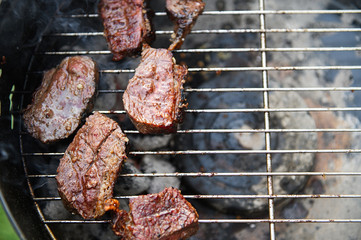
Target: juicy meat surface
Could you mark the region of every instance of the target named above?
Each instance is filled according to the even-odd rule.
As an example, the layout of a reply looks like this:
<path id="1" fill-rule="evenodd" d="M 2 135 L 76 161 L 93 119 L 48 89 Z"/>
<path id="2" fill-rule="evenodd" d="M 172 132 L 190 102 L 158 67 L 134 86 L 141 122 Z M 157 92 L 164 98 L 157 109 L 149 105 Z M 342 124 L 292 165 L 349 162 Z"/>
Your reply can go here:
<path id="1" fill-rule="evenodd" d="M 197 18 L 203 12 L 205 5 L 201 0 L 166 0 L 166 9 L 168 16 L 174 24 L 174 32 L 171 37 L 172 43 L 168 49 L 171 50 L 179 49 L 183 43 L 185 38 L 189 33 L 196 22 Z"/>
<path id="2" fill-rule="evenodd" d="M 108 43 L 108 45 L 113 54 L 113 60 L 118 61 L 127 56 L 131 56 L 139 54 L 142 49 L 142 44 L 144 43 L 151 44 L 155 36 L 151 22 L 152 12 L 147 8 L 145 0 L 101 0 L 99 4 L 99 9 L 100 15 L 103 21 L 104 30 L 104 34 Z"/>
<path id="3" fill-rule="evenodd" d="M 45 73 L 40 87 L 34 92 L 32 101 L 23 112 L 23 116 L 25 127 L 31 135 L 45 143 L 52 142 L 57 140 L 66 138 L 75 131 L 79 124 L 83 113 L 92 109 L 93 105 L 93 101 L 98 83 L 98 71 L 95 63 L 90 57 L 77 56 L 65 58 L 56 68 L 50 70 Z"/>
<path id="4" fill-rule="evenodd" d="M 134 77 L 129 82 L 126 90 L 123 96 L 124 107 L 133 123 L 140 132 L 144 134 L 167 133 L 175 132 L 178 124 L 182 119 L 182 108 L 186 106 L 182 101 L 182 92 L 184 79 L 187 74 L 187 67 L 176 64 L 171 52 L 165 49 L 159 49 L 147 48 L 142 53 L 142 59 L 140 64 L 136 69 Z"/>
<path id="5" fill-rule="evenodd" d="M 182 195 L 179 190 L 172 188 L 165 188 L 163 191 L 157 194 L 150 194 L 136 197 L 129 200 L 130 213 L 123 210 L 119 210 L 119 204 L 117 200 L 111 199 L 106 201 L 105 207 L 106 211 L 113 211 L 112 228 L 115 234 L 119 236 L 123 239 L 152 240 L 160 239 L 163 240 L 175 240 L 188 238 L 196 233 L 198 229 L 198 213 L 194 208 Z"/>
<path id="6" fill-rule="evenodd" d="M 104 201 L 111 198 L 113 194 L 113 186 L 122 165 L 126 158 L 126 144 L 128 140 L 121 130 L 117 123 L 111 119 L 95 111 L 95 113 L 88 117 L 84 126 L 80 128 L 71 144 L 68 147 L 58 166 L 56 179 L 58 186 L 58 191 L 66 207 L 71 211 L 80 214 L 84 219 L 97 218 L 104 214 Z"/>

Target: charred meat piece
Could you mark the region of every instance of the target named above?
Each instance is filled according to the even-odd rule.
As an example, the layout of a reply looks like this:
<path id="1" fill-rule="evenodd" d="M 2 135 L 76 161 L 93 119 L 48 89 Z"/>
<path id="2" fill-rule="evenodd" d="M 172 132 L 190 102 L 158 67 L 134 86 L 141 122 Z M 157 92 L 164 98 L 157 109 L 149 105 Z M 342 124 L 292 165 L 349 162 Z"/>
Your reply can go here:
<path id="1" fill-rule="evenodd" d="M 124 107 L 133 123 L 140 132 L 144 134 L 169 133 L 175 132 L 178 124 L 182 119 L 182 109 L 185 105 L 182 99 L 182 92 L 184 79 L 187 74 L 187 68 L 176 64 L 171 52 L 165 49 L 159 49 L 147 48 L 142 53 L 142 59 L 140 64 L 137 68 L 134 76 L 129 82 L 126 90 L 123 96 Z"/>
<path id="2" fill-rule="evenodd" d="M 99 4 L 99 9 L 100 15 L 103 21 L 104 30 L 104 34 L 108 43 L 108 45 L 113 54 L 113 60 L 118 61 L 127 56 L 131 56 L 139 54 L 142 49 L 142 44 L 144 43 L 151 44 L 155 37 L 151 21 L 153 13 L 146 5 L 146 0 L 101 0 Z"/>
<path id="3" fill-rule="evenodd" d="M 166 10 L 169 18 L 173 21 L 174 25 L 174 32 L 171 37 L 172 43 L 168 49 L 171 50 L 179 49 L 183 43 L 186 36 L 190 32 L 196 21 L 199 15 L 202 14 L 205 4 L 200 0 L 166 0 Z"/>
<path id="4" fill-rule="evenodd" d="M 128 140 L 121 130 L 117 123 L 111 119 L 97 112 L 87 118 L 86 123 L 77 133 L 73 141 L 68 147 L 58 166 L 56 179 L 58 186 L 58 191 L 66 207 L 71 211 L 80 214 L 84 219 L 97 218 L 104 214 L 104 204 L 105 200 L 112 198 L 114 183 L 122 164 L 126 160 L 126 155 L 125 151 Z"/>
<path id="5" fill-rule="evenodd" d="M 89 111 L 93 108 L 93 101 L 98 83 L 98 71 L 95 63 L 90 57 L 75 56 L 66 58 L 55 68 L 50 70 L 45 73 L 40 87 L 34 92 L 32 103 L 24 110 L 23 117 L 25 126 L 31 135 L 45 143 L 51 142 L 66 138 L 75 131 L 79 124 L 83 113 Z"/>
<path id="6" fill-rule="evenodd" d="M 112 222 L 112 227 L 115 234 L 121 237 L 121 239 L 131 240 L 135 239 L 140 240 L 154 240 L 158 239 L 165 240 L 175 240 L 188 238 L 196 233 L 198 229 L 198 213 L 190 203 L 181 195 L 180 191 L 174 188 L 165 188 L 163 191 L 157 194 L 150 194 L 136 197 L 129 200 L 130 214 L 123 210 L 119 210 L 119 204 L 117 200 L 111 199 L 106 201 L 105 207 L 106 211 L 113 211 L 114 214 Z"/>

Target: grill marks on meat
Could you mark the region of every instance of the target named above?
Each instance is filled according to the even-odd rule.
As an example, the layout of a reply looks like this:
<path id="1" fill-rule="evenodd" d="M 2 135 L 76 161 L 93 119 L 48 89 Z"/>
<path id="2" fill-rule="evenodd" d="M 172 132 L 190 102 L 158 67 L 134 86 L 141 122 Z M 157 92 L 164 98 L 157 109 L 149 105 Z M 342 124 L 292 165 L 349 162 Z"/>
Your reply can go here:
<path id="1" fill-rule="evenodd" d="M 55 68 L 50 70 L 45 73 L 40 87 L 34 92 L 32 101 L 23 112 L 23 116 L 25 127 L 32 136 L 46 143 L 66 138 L 75 131 L 79 124 L 83 113 L 91 110 L 93 106 L 93 102 L 98 82 L 98 73 L 96 63 L 89 57 L 76 56 L 66 58 Z"/>
<path id="2" fill-rule="evenodd" d="M 174 25 L 174 32 L 171 37 L 172 43 L 168 49 L 171 50 L 179 49 L 183 43 L 185 38 L 189 33 L 196 22 L 197 18 L 203 12 L 205 5 L 201 0 L 166 0 L 166 10 L 169 18 L 173 21 Z"/>
<path id="3" fill-rule="evenodd" d="M 183 112 L 182 109 L 186 106 L 182 101 L 182 92 L 184 79 L 187 74 L 187 68 L 176 64 L 171 52 L 165 49 L 159 49 L 147 48 L 142 53 L 142 59 L 140 64 L 137 68 L 134 76 L 129 82 L 126 90 L 123 96 L 124 107 L 133 123 L 140 132 L 144 134 L 169 133 L 175 132 L 178 124 L 182 119 Z"/>
<path id="4" fill-rule="evenodd" d="M 125 150 L 128 139 L 122 132 L 117 123 L 111 119 L 97 112 L 88 117 L 85 124 L 77 133 L 73 141 L 68 147 L 60 161 L 57 171 L 58 173 L 56 177 L 59 193 L 66 207 L 71 211 L 80 214 L 84 219 L 96 218 L 104 214 L 104 201 L 111 198 L 113 194 L 113 186 L 122 165 L 126 158 Z"/>
<path id="5" fill-rule="evenodd" d="M 151 22 L 151 18 L 154 13 L 148 9 L 145 1 L 141 0 L 101 0 L 99 4 L 99 9 L 100 15 L 103 21 L 104 29 L 104 34 L 108 43 L 108 45 L 113 54 L 113 60 L 118 61 L 122 59 L 126 56 L 138 55 L 142 48 L 143 43 L 151 44 L 155 37 Z"/>
<path id="6" fill-rule="evenodd" d="M 112 226 L 114 233 L 123 239 L 152 240 L 158 239 L 167 240 L 175 240 L 188 238 L 196 233 L 198 229 L 198 213 L 194 208 L 181 194 L 179 190 L 172 188 L 167 188 L 157 194 L 150 194 L 136 197 L 129 200 L 130 213 L 123 210 L 119 210 L 119 204 L 117 200 L 111 199 L 106 201 L 105 207 L 106 211 L 112 211 L 115 213 L 112 221 Z"/>

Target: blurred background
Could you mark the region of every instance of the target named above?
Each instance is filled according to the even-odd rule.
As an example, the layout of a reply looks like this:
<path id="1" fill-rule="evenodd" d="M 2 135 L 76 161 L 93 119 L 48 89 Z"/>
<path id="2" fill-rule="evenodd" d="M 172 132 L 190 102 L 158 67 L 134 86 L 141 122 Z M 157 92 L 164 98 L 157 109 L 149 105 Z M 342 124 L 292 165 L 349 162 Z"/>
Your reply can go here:
<path id="1" fill-rule="evenodd" d="M 11 224 L 8 220 L 7 216 L 1 204 L 0 205 L 0 240 L 18 240 L 19 238 L 15 232 Z"/>
<path id="2" fill-rule="evenodd" d="M 0 240 L 15 240 L 19 239 L 19 238 L 15 232 L 11 224 L 8 220 L 7 216 L 4 210 L 3 209 L 1 202 L 0 204 Z M 0 78 L 1 80 L 2 71 L 1 67 L 0 70 Z M 1 105 L 0 106 L 0 117 L 1 115 Z M 0 5 L 2 1 L 0 0 Z M 1 104 L 1 101 L 0 103 Z"/>

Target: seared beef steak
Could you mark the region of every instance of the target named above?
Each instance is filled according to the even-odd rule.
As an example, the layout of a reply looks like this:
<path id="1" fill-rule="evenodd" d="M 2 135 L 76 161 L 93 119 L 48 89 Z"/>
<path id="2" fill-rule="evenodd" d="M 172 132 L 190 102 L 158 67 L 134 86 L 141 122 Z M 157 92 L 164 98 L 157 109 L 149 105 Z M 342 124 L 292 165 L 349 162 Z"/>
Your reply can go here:
<path id="1" fill-rule="evenodd" d="M 154 39 L 154 33 L 151 22 L 152 13 L 146 6 L 146 2 L 142 0 L 101 0 L 99 4 L 99 9 L 100 15 L 103 21 L 104 29 L 104 34 L 108 43 L 108 45 L 113 54 L 113 60 L 118 61 L 125 57 L 139 54 L 142 48 L 142 44 L 145 43 L 150 44 Z"/>
<path id="2" fill-rule="evenodd" d="M 25 126 L 31 135 L 45 143 L 52 142 L 57 140 L 66 138 L 75 131 L 79 124 L 83 113 L 87 110 L 90 111 L 93 106 L 93 102 L 98 82 L 98 73 L 96 63 L 89 57 L 76 56 L 66 58 L 55 68 L 50 70 L 45 73 L 40 87 L 34 93 L 32 102 L 24 111 L 23 117 Z"/>
<path id="3" fill-rule="evenodd" d="M 171 38 L 172 43 L 168 49 L 171 50 L 179 49 L 183 43 L 186 36 L 190 32 L 198 17 L 202 13 L 205 6 L 205 3 L 202 2 L 202 0 L 166 0 L 166 10 L 169 18 L 173 21 L 174 25 L 174 32 Z"/>
<path id="4" fill-rule="evenodd" d="M 181 109 L 185 106 L 182 102 L 181 92 L 183 88 L 184 79 L 187 73 L 187 68 L 176 64 L 171 52 L 165 49 L 159 49 L 147 48 L 142 53 L 142 59 L 140 64 L 137 68 L 134 76 L 129 82 L 123 97 L 124 106 L 130 118 L 140 132 L 144 134 L 167 133 L 175 132 L 178 124 L 181 120 L 183 111 Z"/>
<path id="5" fill-rule="evenodd" d="M 154 240 L 158 239 L 165 240 L 175 240 L 188 238 L 196 233 L 198 229 L 198 213 L 194 208 L 181 194 L 179 190 L 172 188 L 165 188 L 163 191 L 157 194 L 150 194 L 136 197 L 129 200 L 130 214 L 123 210 L 119 210 L 119 204 L 117 200 L 111 199 L 106 201 L 105 208 L 108 212 L 110 210 L 115 213 L 112 222 L 112 227 L 115 234 L 121 237 L 121 239 Z"/>
<path id="6" fill-rule="evenodd" d="M 60 162 L 57 172 L 56 180 L 57 180 L 59 193 L 66 207 L 73 212 L 80 214 L 85 219 L 95 218 L 104 214 L 104 201 L 108 199 L 112 198 L 114 183 L 120 170 L 122 163 L 126 160 L 126 155 L 125 151 L 128 140 L 121 130 L 117 123 L 109 118 L 97 112 L 87 118 L 86 123 L 77 133 L 73 141 L 68 147 Z"/>

